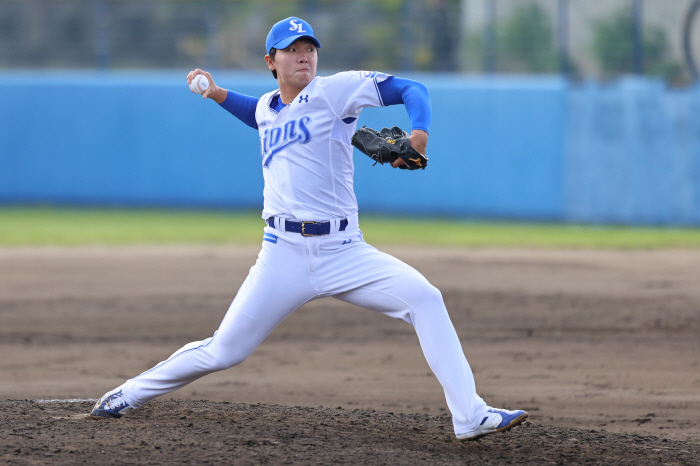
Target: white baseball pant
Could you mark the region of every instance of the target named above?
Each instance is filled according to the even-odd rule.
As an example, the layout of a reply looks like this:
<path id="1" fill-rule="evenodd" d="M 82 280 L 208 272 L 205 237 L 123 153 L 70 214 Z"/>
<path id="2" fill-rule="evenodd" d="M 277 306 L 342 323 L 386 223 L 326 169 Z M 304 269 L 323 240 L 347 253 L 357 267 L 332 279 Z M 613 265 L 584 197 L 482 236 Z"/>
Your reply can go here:
<path id="1" fill-rule="evenodd" d="M 339 221 L 333 220 L 330 235 L 305 237 L 298 233 L 284 232 L 284 219 L 275 219 L 277 228 L 265 227 L 266 238 L 277 242 L 265 240 L 258 258 L 238 292 L 220 326 L 211 338 L 187 344 L 155 367 L 127 381 L 121 387 L 127 402 L 135 408 L 156 397 L 178 389 L 209 373 L 229 368 L 243 362 L 279 323 L 303 304 L 318 298 L 329 296 L 403 320 L 414 326 L 423 352 L 430 367 L 443 387 L 456 434 L 470 432 L 476 429 L 486 413 L 487 405 L 476 393 L 474 378 L 444 304 L 440 291 L 429 283 L 418 271 L 390 255 L 381 252 L 364 242 L 355 214 L 348 219 L 349 223 L 345 231 L 339 231 Z"/>

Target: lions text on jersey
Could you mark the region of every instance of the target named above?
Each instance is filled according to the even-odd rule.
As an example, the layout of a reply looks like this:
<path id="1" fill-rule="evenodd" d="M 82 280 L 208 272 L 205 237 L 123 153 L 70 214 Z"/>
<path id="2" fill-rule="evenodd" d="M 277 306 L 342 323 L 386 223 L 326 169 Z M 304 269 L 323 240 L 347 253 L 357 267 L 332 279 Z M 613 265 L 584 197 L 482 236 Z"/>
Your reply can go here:
<path id="1" fill-rule="evenodd" d="M 356 213 L 358 209 L 353 187 L 353 167 L 351 138 L 356 128 L 357 118 L 364 107 L 383 106 L 377 84 L 390 76 L 384 74 L 368 72 L 350 71 L 327 77 L 316 77 L 292 102 L 278 110 L 279 90 L 261 96 L 254 115 L 259 128 L 262 165 L 265 183 L 263 217 L 288 217 L 304 220 L 321 221 L 336 218 L 346 218 Z"/>

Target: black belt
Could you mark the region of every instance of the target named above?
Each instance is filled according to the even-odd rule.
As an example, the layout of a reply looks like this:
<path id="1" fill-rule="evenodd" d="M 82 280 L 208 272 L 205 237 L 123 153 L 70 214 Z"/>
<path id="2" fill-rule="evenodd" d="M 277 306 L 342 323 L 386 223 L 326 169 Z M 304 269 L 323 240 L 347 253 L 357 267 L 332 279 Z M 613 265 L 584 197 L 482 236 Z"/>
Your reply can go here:
<path id="1" fill-rule="evenodd" d="M 290 220 L 285 220 L 285 231 L 290 232 L 299 233 L 303 236 L 309 237 L 310 236 L 325 235 L 330 234 L 331 228 L 331 222 L 327 222 L 321 223 L 310 221 L 295 222 Z M 339 227 L 339 231 L 344 231 L 348 224 L 347 218 L 340 221 Z M 267 222 L 270 227 L 275 228 L 275 217 L 268 217 Z"/>

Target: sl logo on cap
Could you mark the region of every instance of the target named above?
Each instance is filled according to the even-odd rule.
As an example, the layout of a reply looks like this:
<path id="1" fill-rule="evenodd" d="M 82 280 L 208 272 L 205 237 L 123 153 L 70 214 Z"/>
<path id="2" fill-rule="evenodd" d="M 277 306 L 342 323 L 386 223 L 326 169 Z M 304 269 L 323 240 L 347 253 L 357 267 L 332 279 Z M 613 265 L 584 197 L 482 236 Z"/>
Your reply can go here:
<path id="1" fill-rule="evenodd" d="M 298 20 L 294 19 L 293 19 L 288 22 L 292 26 L 288 29 L 292 31 L 296 31 L 299 33 L 305 33 L 308 31 L 303 30 L 303 24 L 296 21 Z"/>

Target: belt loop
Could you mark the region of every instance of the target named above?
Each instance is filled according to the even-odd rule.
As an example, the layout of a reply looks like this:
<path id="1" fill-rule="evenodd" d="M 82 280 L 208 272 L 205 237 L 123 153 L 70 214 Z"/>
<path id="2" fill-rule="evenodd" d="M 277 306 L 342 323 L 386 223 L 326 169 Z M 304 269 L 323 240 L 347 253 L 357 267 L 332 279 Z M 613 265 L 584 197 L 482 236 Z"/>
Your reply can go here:
<path id="1" fill-rule="evenodd" d="M 282 232 L 286 232 L 285 225 L 285 219 L 282 217 L 276 217 L 276 220 L 278 224 L 278 229 Z"/>
<path id="2" fill-rule="evenodd" d="M 359 221 L 358 214 L 356 213 L 352 215 L 347 217 L 348 225 L 347 223 L 346 230 L 351 230 L 360 228 L 359 227 Z"/>

